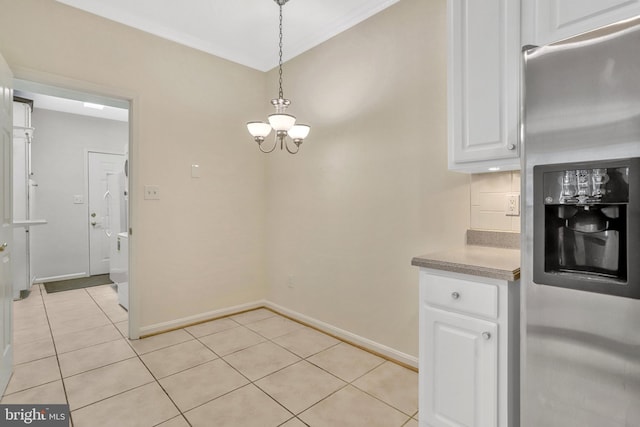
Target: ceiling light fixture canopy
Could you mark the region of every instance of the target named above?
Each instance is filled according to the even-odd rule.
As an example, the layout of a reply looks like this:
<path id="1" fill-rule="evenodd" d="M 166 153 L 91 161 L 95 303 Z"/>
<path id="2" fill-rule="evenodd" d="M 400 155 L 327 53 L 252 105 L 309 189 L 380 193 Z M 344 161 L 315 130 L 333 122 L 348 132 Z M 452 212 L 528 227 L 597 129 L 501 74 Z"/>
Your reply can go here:
<path id="1" fill-rule="evenodd" d="M 287 109 L 290 105 L 290 101 L 284 98 L 282 86 L 283 79 L 282 62 L 283 34 L 282 27 L 283 18 L 282 7 L 290 0 L 273 0 L 279 5 L 279 91 L 277 99 L 272 99 L 271 103 L 275 109 L 275 113 L 268 116 L 268 123 L 257 121 L 252 121 L 247 123 L 248 130 L 258 144 L 260 150 L 264 153 L 271 153 L 279 144 L 281 150 L 286 148 L 289 153 L 296 154 L 303 141 L 308 135 L 310 130 L 310 126 L 305 124 L 296 124 L 296 117 L 287 113 Z M 273 147 L 265 150 L 262 144 L 273 129 L 275 133 Z M 289 140 L 293 141 L 295 149 L 290 148 L 289 144 Z"/>

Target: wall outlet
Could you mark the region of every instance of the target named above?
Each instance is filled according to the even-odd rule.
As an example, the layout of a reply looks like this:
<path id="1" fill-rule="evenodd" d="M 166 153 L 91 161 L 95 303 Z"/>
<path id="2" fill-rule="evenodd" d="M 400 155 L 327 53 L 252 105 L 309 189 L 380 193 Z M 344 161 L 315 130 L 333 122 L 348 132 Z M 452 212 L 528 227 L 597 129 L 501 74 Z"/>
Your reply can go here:
<path id="1" fill-rule="evenodd" d="M 155 185 L 145 185 L 144 188 L 144 199 L 147 200 L 159 200 L 160 198 L 160 191 L 159 186 Z"/>
<path id="2" fill-rule="evenodd" d="M 505 214 L 507 216 L 520 216 L 520 194 L 516 193 L 511 193 L 506 195 L 506 199 Z"/>

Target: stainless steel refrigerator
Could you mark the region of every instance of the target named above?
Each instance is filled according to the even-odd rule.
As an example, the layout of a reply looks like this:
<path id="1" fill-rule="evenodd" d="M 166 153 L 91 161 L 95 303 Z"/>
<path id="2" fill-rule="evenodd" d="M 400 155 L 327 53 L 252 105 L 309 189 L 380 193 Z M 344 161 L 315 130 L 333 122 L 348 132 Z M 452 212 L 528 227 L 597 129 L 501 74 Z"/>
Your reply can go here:
<path id="1" fill-rule="evenodd" d="M 640 256 L 640 65 L 640 17 L 550 45 L 524 48 L 523 125 L 523 192 L 524 196 L 522 269 L 521 427 L 640 427 Z"/>

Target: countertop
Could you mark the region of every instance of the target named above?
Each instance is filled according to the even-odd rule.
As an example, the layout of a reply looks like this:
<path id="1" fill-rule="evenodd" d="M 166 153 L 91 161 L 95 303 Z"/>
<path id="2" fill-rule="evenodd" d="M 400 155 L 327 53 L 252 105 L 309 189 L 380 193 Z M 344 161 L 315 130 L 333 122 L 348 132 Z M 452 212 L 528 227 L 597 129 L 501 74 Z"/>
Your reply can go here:
<path id="1" fill-rule="evenodd" d="M 520 250 L 474 245 L 465 245 L 460 248 L 427 254 L 413 258 L 411 264 L 415 266 L 485 277 L 511 281 L 517 281 L 520 277 Z"/>

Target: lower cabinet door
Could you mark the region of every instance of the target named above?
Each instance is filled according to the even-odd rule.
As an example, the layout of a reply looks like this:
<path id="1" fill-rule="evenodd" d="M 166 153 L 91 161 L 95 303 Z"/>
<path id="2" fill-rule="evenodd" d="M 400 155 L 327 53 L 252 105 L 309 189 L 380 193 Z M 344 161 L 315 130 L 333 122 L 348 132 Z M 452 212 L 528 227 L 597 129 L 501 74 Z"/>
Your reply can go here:
<path id="1" fill-rule="evenodd" d="M 420 338 L 420 410 L 419 414 L 421 427 L 496 427 L 498 410 L 498 324 L 459 314 L 435 309 L 424 304 L 421 310 L 421 320 L 424 332 Z"/>

